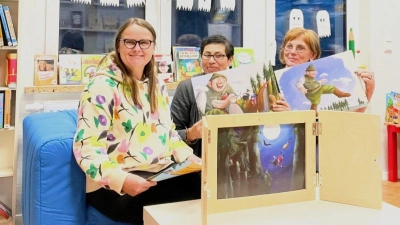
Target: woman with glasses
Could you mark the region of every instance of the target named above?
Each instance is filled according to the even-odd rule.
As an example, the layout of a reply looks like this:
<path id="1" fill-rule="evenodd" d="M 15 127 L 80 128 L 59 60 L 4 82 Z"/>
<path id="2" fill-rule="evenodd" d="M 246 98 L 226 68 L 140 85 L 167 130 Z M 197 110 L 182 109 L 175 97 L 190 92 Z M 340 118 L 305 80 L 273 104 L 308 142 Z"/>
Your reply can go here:
<path id="1" fill-rule="evenodd" d="M 174 123 L 176 124 L 176 128 L 179 134 L 186 143 L 193 148 L 194 152 L 197 156 L 201 157 L 201 144 L 202 130 L 202 126 L 201 117 L 198 110 L 191 80 L 187 79 L 188 80 L 181 81 L 178 86 L 174 95 L 171 106 L 171 111 Z M 203 40 L 200 47 L 200 51 L 202 62 L 203 73 L 198 75 L 201 75 L 213 73 L 228 69 L 232 65 L 234 54 L 234 47 L 231 42 L 221 35 L 212 35 Z M 273 111 L 286 111 L 290 109 L 289 105 L 284 100 L 278 100 L 277 103 L 273 107 Z"/>
<path id="2" fill-rule="evenodd" d="M 189 174 L 159 182 L 149 181 L 135 174 L 134 171 L 142 171 L 157 172 L 172 163 L 171 155 L 175 161 L 180 162 L 187 160 L 197 163 L 201 163 L 201 159 L 193 154 L 193 150 L 181 140 L 171 119 L 167 90 L 163 81 L 157 78 L 154 55 L 156 34 L 152 26 L 143 19 L 131 18 L 121 25 L 115 36 L 114 45 L 116 51 L 110 53 L 99 63 L 95 77 L 85 88 L 81 96 L 78 111 L 78 125 L 73 148 L 75 158 L 86 175 L 86 200 L 88 204 L 115 221 L 133 224 L 143 224 L 143 206 L 179 201 L 197 199 L 199 192 L 192 193 L 198 186 L 192 187 L 192 180 L 198 180 L 198 174 Z"/>
<path id="3" fill-rule="evenodd" d="M 319 38 L 317 34 L 313 30 L 301 28 L 293 28 L 287 32 L 284 38 L 280 51 L 279 58 L 284 67 L 289 67 L 293 66 L 314 60 L 320 58 L 321 54 L 321 50 Z M 364 81 L 366 89 L 366 95 L 369 102 L 374 91 L 375 85 L 374 73 L 370 71 L 364 70 L 357 70 L 356 74 Z M 362 108 L 356 110 L 359 112 L 364 112 L 366 108 Z"/>

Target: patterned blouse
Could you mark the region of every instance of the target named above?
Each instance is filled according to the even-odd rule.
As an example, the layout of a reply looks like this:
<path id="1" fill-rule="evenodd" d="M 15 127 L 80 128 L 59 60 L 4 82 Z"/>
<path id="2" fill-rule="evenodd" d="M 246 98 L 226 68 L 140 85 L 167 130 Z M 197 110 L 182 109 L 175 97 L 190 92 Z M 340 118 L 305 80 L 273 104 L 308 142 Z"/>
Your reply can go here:
<path id="1" fill-rule="evenodd" d="M 193 154 L 193 150 L 185 144 L 175 130 L 175 126 L 171 118 L 168 96 L 166 86 L 161 80 L 157 81 L 158 91 L 157 97 L 158 107 L 156 113 L 151 113 L 148 92 L 148 80 L 138 81 L 139 98 L 142 105 L 134 105 L 132 100 L 128 100 L 125 96 L 131 96 L 130 89 L 124 87 L 121 72 L 108 56 L 106 61 L 99 67 L 93 80 L 86 86 L 81 95 L 78 112 L 78 126 L 74 141 L 74 155 L 79 165 L 86 174 L 87 181 L 86 186 L 87 192 L 92 192 L 102 187 L 113 190 L 123 195 L 121 190 L 125 179 L 128 175 L 129 171 L 138 170 L 151 171 L 155 172 L 171 164 L 171 154 L 177 162 L 183 161 L 188 157 Z M 127 95 L 122 94 L 125 88 Z"/>

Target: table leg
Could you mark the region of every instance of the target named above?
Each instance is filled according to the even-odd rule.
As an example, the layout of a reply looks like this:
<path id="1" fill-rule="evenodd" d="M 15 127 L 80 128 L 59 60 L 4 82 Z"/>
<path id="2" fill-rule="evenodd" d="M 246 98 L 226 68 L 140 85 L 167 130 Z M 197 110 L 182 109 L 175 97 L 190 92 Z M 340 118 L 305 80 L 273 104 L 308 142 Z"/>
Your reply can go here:
<path id="1" fill-rule="evenodd" d="M 396 127 L 394 126 L 389 125 L 387 126 L 388 146 L 388 180 L 392 182 L 397 182 L 398 180 L 397 158 L 397 138 Z"/>

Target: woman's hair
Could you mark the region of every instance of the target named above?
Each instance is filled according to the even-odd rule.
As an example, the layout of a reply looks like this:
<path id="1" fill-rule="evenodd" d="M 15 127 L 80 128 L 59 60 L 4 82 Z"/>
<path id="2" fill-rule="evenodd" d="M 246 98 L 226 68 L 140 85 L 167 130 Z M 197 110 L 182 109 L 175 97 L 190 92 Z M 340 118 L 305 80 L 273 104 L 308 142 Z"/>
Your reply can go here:
<path id="1" fill-rule="evenodd" d="M 320 58 L 321 54 L 320 42 L 318 36 L 313 30 L 301 28 L 293 28 L 287 32 L 282 43 L 280 50 L 279 58 L 281 62 L 281 63 L 286 64 L 284 60 L 284 55 L 285 47 L 288 42 L 293 40 L 301 36 L 303 37 L 303 40 L 310 49 L 311 52 L 315 55 L 315 59 L 316 59 Z"/>
<path id="2" fill-rule="evenodd" d="M 132 72 L 122 61 L 118 50 L 120 45 L 119 44 L 121 38 L 121 34 L 130 26 L 134 24 L 145 28 L 150 31 L 153 37 L 152 43 L 155 44 L 156 40 L 156 34 L 154 29 L 151 24 L 144 20 L 139 18 L 129 18 L 120 26 L 114 38 L 114 47 L 115 51 L 111 52 L 110 55 L 112 59 L 117 66 L 122 72 L 123 81 L 129 88 L 131 90 L 132 96 L 127 97 L 126 95 L 127 99 L 132 99 L 134 104 L 142 106 L 142 103 L 140 102 L 138 90 L 138 81 L 131 76 L 127 75 Z M 155 60 L 153 55 L 151 59 L 147 64 L 144 69 L 143 73 L 145 77 L 149 79 L 149 95 L 151 111 L 153 113 L 157 110 L 157 83 L 158 85 L 157 76 L 157 70 Z M 127 93 L 125 89 L 123 93 Z M 124 89 L 126 88 L 125 84 Z"/>
<path id="3" fill-rule="evenodd" d="M 233 55 L 234 57 L 234 47 L 232 43 L 223 36 L 221 35 L 211 35 L 203 40 L 200 47 L 200 54 L 202 55 L 204 51 L 205 46 L 206 46 L 210 44 L 223 44 L 225 47 L 225 53 L 228 59 L 230 59 Z"/>
<path id="4" fill-rule="evenodd" d="M 83 52 L 84 48 L 84 40 L 82 35 L 80 31 L 74 30 L 69 30 L 67 31 L 66 31 L 62 38 L 61 44 L 61 48 L 65 48 L 64 47 L 73 49 L 78 50 Z"/>

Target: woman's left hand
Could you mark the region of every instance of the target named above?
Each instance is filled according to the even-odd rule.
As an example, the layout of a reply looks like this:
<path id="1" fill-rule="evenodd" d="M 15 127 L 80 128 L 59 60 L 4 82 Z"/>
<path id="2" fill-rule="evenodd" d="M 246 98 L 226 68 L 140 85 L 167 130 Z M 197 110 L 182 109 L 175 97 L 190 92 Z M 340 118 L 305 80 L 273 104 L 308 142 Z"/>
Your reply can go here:
<path id="1" fill-rule="evenodd" d="M 281 93 L 280 96 L 280 100 L 277 100 L 276 104 L 272 105 L 272 110 L 275 112 L 289 111 L 291 110 L 290 106 L 285 100 L 284 96 Z"/>
<path id="2" fill-rule="evenodd" d="M 375 81 L 374 72 L 365 70 L 358 70 L 354 73 L 358 76 L 364 81 L 366 89 L 366 95 L 369 102 L 373 94 L 375 87 Z"/>
<path id="3" fill-rule="evenodd" d="M 197 164 L 202 164 L 202 159 L 193 154 L 193 155 L 190 156 L 185 160 L 190 161 Z"/>

